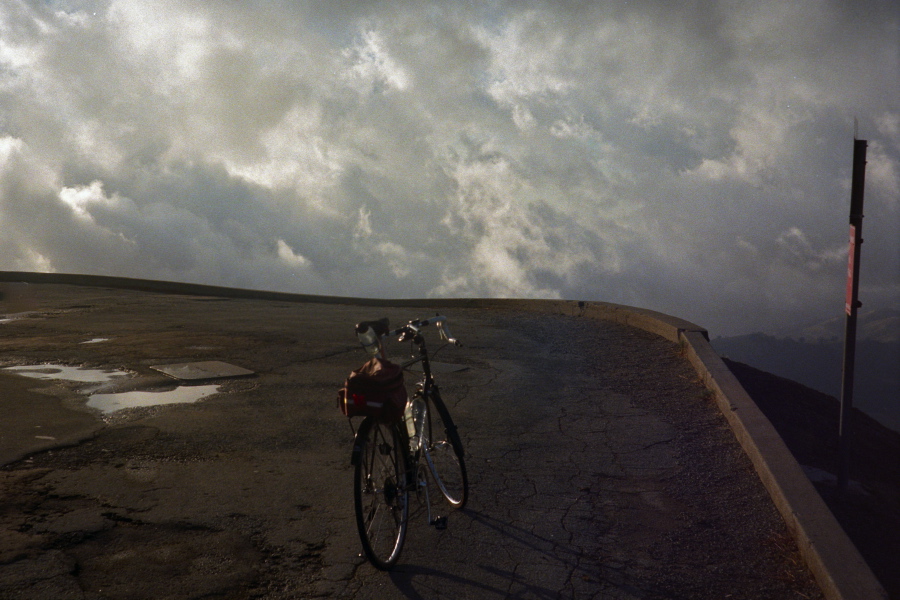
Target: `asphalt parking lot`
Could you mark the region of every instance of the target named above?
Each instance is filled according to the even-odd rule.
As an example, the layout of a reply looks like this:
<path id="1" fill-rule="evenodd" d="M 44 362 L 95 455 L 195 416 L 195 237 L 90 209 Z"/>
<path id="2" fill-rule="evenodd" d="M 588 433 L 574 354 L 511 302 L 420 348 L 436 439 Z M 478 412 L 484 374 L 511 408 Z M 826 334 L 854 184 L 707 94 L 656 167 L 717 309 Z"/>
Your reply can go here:
<path id="1" fill-rule="evenodd" d="M 6 294 L 0 313 L 17 317 L 0 325 L 0 366 L 46 363 L 119 369 L 131 373 L 130 387 L 162 385 L 155 364 L 219 360 L 254 371 L 255 376 L 221 380 L 219 392 L 193 403 L 133 408 L 103 415 L 86 407 L 89 384 L 34 380 L 0 370 L 0 410 L 4 416 L 0 558 L 0 598 L 549 598 L 822 598 L 774 506 L 728 426 L 677 345 L 649 333 L 610 322 L 493 308 L 421 309 L 188 296 L 62 285 L 29 285 Z M 451 515 L 448 530 L 435 531 L 415 515 L 400 563 L 391 574 L 374 570 L 362 558 L 353 518 L 350 454 L 352 430 L 335 405 L 336 391 L 349 371 L 364 361 L 351 327 L 359 320 L 388 316 L 396 323 L 441 310 L 465 347 L 444 349 L 436 360 L 467 367 L 439 378 L 464 439 L 471 482 L 469 507 Z"/>

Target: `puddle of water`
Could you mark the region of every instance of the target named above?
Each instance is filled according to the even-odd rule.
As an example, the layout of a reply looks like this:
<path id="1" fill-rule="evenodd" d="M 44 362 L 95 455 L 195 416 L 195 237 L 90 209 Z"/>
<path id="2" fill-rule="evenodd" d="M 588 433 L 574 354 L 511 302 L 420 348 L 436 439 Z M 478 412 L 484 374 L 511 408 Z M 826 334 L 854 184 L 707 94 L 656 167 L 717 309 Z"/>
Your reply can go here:
<path id="1" fill-rule="evenodd" d="M 45 380 L 61 380 L 88 383 L 103 383 L 130 376 L 126 372 L 109 369 L 93 369 L 60 365 L 46 364 L 44 365 L 28 365 L 9 367 L 3 369 L 23 376 Z"/>
<path id="2" fill-rule="evenodd" d="M 182 386 L 170 391 L 135 391 L 109 394 L 101 393 L 91 395 L 88 400 L 87 406 L 97 409 L 106 414 L 127 408 L 142 407 L 178 403 L 192 403 L 202 398 L 218 392 L 219 385 L 205 385 L 203 386 Z"/>
<path id="3" fill-rule="evenodd" d="M 3 315 L 0 319 L 0 323 L 5 323 L 15 321 L 26 317 L 33 313 L 29 312 L 24 312 L 20 313 L 12 313 Z"/>
<path id="4" fill-rule="evenodd" d="M 100 410 L 104 415 L 126 408 L 141 407 L 179 403 L 190 403 L 220 391 L 218 385 L 204 385 L 202 386 L 184 386 L 158 391 L 131 391 L 115 393 L 103 393 L 89 394 L 87 406 Z M 3 369 L 19 375 L 42 380 L 62 380 L 81 383 L 106 383 L 114 381 L 122 381 L 131 376 L 129 373 L 112 369 L 94 369 L 50 364 L 7 367 Z"/>
<path id="5" fill-rule="evenodd" d="M 5 323 L 24 319 L 46 317 L 49 313 L 33 310 L 29 310 L 14 313 L 10 312 L 0 315 L 0 322 Z"/>

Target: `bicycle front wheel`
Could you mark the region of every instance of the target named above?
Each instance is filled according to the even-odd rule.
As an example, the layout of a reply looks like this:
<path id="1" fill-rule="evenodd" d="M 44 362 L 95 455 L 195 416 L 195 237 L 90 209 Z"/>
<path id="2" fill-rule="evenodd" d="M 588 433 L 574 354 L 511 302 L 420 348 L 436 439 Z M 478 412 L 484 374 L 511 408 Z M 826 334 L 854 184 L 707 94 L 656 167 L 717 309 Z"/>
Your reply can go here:
<path id="1" fill-rule="evenodd" d="M 437 485 L 446 500 L 455 508 L 464 508 L 468 498 L 468 481 L 461 439 L 445 405 L 437 393 L 433 391 L 425 418 L 423 433 L 423 450 L 426 461 Z"/>
<path id="2" fill-rule="evenodd" d="M 383 570 L 390 569 L 398 560 L 404 541 L 407 528 L 409 510 L 406 459 L 406 442 L 397 425 L 381 423 L 372 418 L 366 418 L 358 430 L 354 448 L 355 475 L 354 484 L 354 500 L 357 524 L 365 555 L 376 568 Z"/>

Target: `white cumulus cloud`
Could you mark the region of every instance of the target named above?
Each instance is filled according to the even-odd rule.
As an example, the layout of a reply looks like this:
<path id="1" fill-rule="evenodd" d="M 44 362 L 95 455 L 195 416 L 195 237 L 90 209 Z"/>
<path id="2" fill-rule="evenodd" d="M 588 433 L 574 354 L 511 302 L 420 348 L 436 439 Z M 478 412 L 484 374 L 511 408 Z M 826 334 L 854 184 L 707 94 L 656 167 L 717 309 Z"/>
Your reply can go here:
<path id="1" fill-rule="evenodd" d="M 854 118 L 868 146 L 863 292 L 867 306 L 892 305 L 900 295 L 900 77 L 900 18 L 893 2 L 872 2 L 867 9 L 825 1 L 812 10 L 784 2 L 712 3 L 691 8 L 646 0 L 627 3 L 295 3 L 151 0 L 9 0 L 0 11 L 0 269 L 87 272 L 349 296 L 504 296 L 594 299 L 634 304 L 682 316 L 725 335 L 841 313 Z"/>

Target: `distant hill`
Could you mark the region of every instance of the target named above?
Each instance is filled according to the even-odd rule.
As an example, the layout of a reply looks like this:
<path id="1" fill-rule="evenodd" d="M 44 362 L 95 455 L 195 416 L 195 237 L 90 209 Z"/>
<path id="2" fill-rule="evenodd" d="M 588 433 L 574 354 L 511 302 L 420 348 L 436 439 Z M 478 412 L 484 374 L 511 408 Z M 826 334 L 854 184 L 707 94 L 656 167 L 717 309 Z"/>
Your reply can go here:
<path id="1" fill-rule="evenodd" d="M 857 339 L 861 340 L 887 343 L 900 342 L 900 309 L 890 308 L 871 310 L 860 310 L 857 319 Z M 801 339 L 818 341 L 822 340 L 839 341 L 843 342 L 845 331 L 846 317 L 842 314 L 834 318 L 818 323 L 803 326 L 780 337 L 790 337 Z"/>
<path id="2" fill-rule="evenodd" d="M 845 318 L 838 318 L 800 328 L 795 333 L 798 337 L 780 337 L 759 333 L 730 337 L 717 337 L 710 343 L 720 355 L 800 383 L 839 399 L 841 394 Z M 889 309 L 864 313 L 859 315 L 856 355 L 854 405 L 888 427 L 900 432 L 900 311 Z"/>

